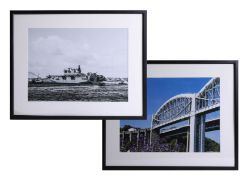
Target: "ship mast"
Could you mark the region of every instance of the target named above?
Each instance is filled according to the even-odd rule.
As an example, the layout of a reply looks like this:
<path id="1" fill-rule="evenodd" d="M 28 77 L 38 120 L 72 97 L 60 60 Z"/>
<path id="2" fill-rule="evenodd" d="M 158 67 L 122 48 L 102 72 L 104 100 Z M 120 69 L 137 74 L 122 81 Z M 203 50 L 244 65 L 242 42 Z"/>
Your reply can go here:
<path id="1" fill-rule="evenodd" d="M 79 64 L 78 67 L 78 72 L 81 73 L 81 69 Z"/>

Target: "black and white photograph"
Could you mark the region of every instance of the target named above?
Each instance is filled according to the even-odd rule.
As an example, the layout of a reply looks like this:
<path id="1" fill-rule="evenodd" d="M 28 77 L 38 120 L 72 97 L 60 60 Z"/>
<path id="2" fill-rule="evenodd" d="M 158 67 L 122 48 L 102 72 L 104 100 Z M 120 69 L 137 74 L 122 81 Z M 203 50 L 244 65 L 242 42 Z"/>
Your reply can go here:
<path id="1" fill-rule="evenodd" d="M 119 119 L 124 118 L 140 119 L 146 117 L 146 48 L 146 10 L 63 10 L 23 11 L 10 11 L 11 54 L 10 58 L 11 82 L 11 119 L 18 119 Z"/>
<path id="2" fill-rule="evenodd" d="M 128 29 L 122 28 L 101 28 L 97 29 L 91 28 L 30 28 L 28 31 L 29 42 L 28 47 L 29 51 L 28 66 L 28 101 L 82 101 L 123 102 L 128 101 L 128 47 Z"/>

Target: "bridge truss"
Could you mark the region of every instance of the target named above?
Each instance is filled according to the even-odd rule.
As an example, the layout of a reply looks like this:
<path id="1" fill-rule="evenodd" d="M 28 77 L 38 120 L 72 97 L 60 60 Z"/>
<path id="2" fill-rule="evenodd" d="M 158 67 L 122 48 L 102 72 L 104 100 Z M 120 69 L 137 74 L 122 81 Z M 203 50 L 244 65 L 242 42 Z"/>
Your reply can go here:
<path id="1" fill-rule="evenodd" d="M 176 133 L 177 130 L 182 130 L 182 127 L 186 128 L 187 134 L 187 151 L 193 152 L 196 151 L 205 152 L 205 132 L 212 130 L 219 130 L 220 126 L 219 118 L 215 119 L 211 121 L 206 121 L 206 115 L 209 113 L 220 110 L 220 78 L 216 78 L 212 78 L 198 93 L 190 94 L 180 94 L 173 97 L 166 101 L 157 111 L 152 117 L 151 127 L 151 131 L 150 144 L 157 142 L 161 134 L 169 135 L 171 132 Z M 183 121 L 188 121 L 188 124 L 183 126 L 179 123 Z M 169 129 L 171 125 L 173 128 Z M 166 130 L 162 128 L 169 128 Z"/>

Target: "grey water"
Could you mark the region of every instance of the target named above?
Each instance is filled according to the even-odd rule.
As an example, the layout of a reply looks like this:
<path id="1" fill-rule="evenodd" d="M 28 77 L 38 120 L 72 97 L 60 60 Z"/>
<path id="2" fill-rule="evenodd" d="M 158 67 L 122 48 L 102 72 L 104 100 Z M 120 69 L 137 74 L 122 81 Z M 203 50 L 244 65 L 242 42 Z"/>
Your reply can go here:
<path id="1" fill-rule="evenodd" d="M 98 102 L 127 102 L 128 100 L 128 85 L 111 85 L 107 86 L 91 85 L 76 85 L 74 86 L 60 86 L 40 87 L 38 86 L 28 87 L 28 100 L 31 101 L 77 101 Z"/>

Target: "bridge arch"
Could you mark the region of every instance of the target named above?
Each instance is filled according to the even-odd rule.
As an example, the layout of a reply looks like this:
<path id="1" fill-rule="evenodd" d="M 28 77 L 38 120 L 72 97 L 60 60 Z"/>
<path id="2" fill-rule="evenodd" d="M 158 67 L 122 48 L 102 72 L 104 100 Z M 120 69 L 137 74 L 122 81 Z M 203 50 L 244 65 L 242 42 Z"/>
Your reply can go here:
<path id="1" fill-rule="evenodd" d="M 220 77 L 216 77 L 209 80 L 202 88 L 199 92 L 195 93 L 180 94 L 172 97 L 162 104 L 152 117 L 151 130 L 150 144 L 157 144 L 161 137 L 161 135 L 167 136 L 171 134 L 180 133 L 186 133 L 187 141 L 187 146 L 186 150 L 191 151 L 204 151 L 205 139 L 205 132 L 212 130 L 219 130 L 220 124 L 220 117 L 206 120 L 207 115 L 213 112 L 220 110 Z"/>
<path id="2" fill-rule="evenodd" d="M 180 94 L 175 96 L 174 96 L 168 100 L 162 105 L 161 106 L 153 116 L 152 119 L 152 128 L 156 128 L 162 125 L 168 124 L 184 118 L 188 116 L 191 113 L 192 103 L 193 98 L 194 100 L 195 94 Z"/>
<path id="3" fill-rule="evenodd" d="M 210 110 L 209 108 L 214 107 L 220 104 L 220 78 L 218 77 L 214 78 L 212 78 L 196 95 L 196 111 L 200 111 L 202 110 L 206 111 L 207 109 Z"/>

